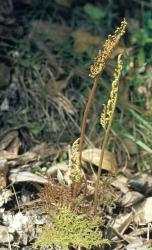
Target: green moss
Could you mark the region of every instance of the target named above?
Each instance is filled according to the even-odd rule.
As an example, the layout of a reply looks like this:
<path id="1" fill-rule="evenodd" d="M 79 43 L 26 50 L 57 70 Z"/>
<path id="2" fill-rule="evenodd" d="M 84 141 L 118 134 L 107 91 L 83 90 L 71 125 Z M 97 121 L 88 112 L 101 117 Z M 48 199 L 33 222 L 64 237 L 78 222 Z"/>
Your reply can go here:
<path id="1" fill-rule="evenodd" d="M 39 239 L 38 239 L 36 244 L 40 246 L 40 247 L 44 247 L 55 246 L 60 247 L 65 250 L 67 250 L 70 245 L 72 245 L 78 247 L 84 247 L 88 249 L 89 249 L 93 246 L 100 246 L 104 244 L 108 244 L 108 240 L 102 238 L 101 232 L 99 230 L 99 224 L 97 220 L 92 221 L 88 221 L 88 220 L 84 218 L 84 215 L 78 215 L 73 211 L 65 206 L 63 206 L 59 208 L 58 213 L 53 216 L 53 225 L 51 226 L 45 226 L 43 227 L 42 234 Z"/>

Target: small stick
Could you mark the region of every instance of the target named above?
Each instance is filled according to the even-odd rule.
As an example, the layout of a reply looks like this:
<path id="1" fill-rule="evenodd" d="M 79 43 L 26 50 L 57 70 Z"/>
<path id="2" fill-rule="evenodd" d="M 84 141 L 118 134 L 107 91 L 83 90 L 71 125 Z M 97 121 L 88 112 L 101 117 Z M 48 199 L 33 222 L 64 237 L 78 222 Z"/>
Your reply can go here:
<path id="1" fill-rule="evenodd" d="M 12 250 L 10 240 L 9 231 L 8 233 L 8 244 L 9 250 Z"/>
<path id="2" fill-rule="evenodd" d="M 18 208 L 18 209 L 20 213 L 20 207 L 16 193 L 13 183 L 10 185 L 12 186 L 15 197 Z"/>

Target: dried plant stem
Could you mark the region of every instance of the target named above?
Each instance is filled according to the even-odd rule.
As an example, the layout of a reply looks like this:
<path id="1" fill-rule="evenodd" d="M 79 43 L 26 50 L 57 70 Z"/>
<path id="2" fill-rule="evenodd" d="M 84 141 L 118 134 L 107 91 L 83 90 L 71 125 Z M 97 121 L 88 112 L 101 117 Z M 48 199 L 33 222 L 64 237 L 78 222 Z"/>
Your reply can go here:
<path id="1" fill-rule="evenodd" d="M 112 112 L 108 125 L 107 129 L 105 130 L 104 139 L 101 147 L 101 151 L 98 170 L 97 177 L 97 179 L 95 185 L 94 202 L 94 214 L 96 214 L 97 210 L 98 202 L 99 186 L 100 178 L 102 167 L 102 166 L 104 155 L 105 150 L 108 142 L 109 136 L 110 131 L 112 123 L 115 110 L 116 102 L 115 105 L 113 108 Z"/>
<path id="2" fill-rule="evenodd" d="M 79 148 L 80 152 L 80 163 L 82 158 L 82 153 L 84 140 L 84 136 L 86 127 L 87 117 L 92 103 L 93 97 L 94 97 L 97 86 L 97 82 L 98 78 L 97 76 L 94 80 L 92 89 L 91 90 L 89 94 L 88 100 L 86 104 L 83 116 L 82 125 L 81 127 L 80 138 Z"/>

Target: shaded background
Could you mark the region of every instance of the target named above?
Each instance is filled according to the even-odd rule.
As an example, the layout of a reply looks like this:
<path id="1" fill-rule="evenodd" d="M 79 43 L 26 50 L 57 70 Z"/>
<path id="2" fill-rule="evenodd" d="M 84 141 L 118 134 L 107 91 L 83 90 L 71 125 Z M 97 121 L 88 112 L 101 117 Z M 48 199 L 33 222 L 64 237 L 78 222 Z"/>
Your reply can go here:
<path id="1" fill-rule="evenodd" d="M 124 66 L 120 86 L 120 92 L 109 145 L 110 150 L 115 152 L 120 166 L 124 166 L 127 156 L 129 165 L 151 172 L 152 132 L 152 18 L 152 1 L 132 0 L 128 1 L 118 0 L 95 1 L 63 0 L 17 0 L 1 0 L 0 11 L 0 132 L 0 139 L 10 130 L 17 130 L 21 141 L 19 153 L 24 153 L 32 146 L 41 142 L 46 141 L 62 149 L 79 137 L 80 129 L 84 107 L 92 81 L 89 77 L 89 69 L 95 55 L 105 40 L 108 34 L 113 33 L 115 28 L 120 25 L 121 20 L 125 17 L 128 23 L 127 31 L 108 64 L 99 83 L 95 98 L 87 121 L 86 142 L 99 146 L 102 135 L 99 119 L 102 109 L 102 104 L 107 101 L 111 86 L 117 55 L 122 52 L 124 53 Z M 67 156 L 62 154 L 62 158 Z"/>

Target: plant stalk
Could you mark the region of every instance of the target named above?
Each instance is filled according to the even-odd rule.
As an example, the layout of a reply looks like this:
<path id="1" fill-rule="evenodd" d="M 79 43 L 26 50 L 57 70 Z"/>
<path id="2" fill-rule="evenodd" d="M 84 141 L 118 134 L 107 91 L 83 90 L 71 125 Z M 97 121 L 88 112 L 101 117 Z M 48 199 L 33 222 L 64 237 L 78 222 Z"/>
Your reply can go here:
<path id="1" fill-rule="evenodd" d="M 97 82 L 98 78 L 96 77 L 94 80 L 92 89 L 90 91 L 87 103 L 86 104 L 83 116 L 81 129 L 80 136 L 80 142 L 79 146 L 80 152 L 80 161 L 81 163 L 82 155 L 83 145 L 84 141 L 84 137 L 86 126 L 87 118 L 90 108 L 90 107 L 92 103 L 93 97 L 94 97 L 97 86 Z"/>
<path id="2" fill-rule="evenodd" d="M 110 131 L 114 115 L 114 113 L 116 104 L 116 102 L 112 112 L 108 125 L 107 129 L 106 129 L 103 142 L 101 148 L 101 152 L 100 157 L 98 170 L 96 183 L 95 184 L 94 201 L 94 214 L 98 213 L 97 212 L 98 201 L 99 187 L 100 178 L 102 167 L 104 155 L 105 150 L 108 142 L 109 136 Z"/>

